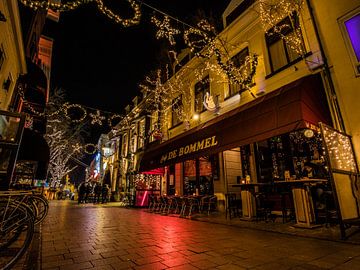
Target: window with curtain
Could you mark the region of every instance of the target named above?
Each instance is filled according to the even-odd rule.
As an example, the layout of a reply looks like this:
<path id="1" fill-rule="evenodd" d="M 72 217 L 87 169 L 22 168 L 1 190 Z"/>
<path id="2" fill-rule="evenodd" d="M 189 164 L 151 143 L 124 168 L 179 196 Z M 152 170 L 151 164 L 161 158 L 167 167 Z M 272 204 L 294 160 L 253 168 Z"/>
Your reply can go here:
<path id="1" fill-rule="evenodd" d="M 155 111 L 151 113 L 150 126 L 150 130 L 151 134 L 150 138 L 150 142 L 152 142 L 156 140 L 154 134 L 156 130 L 160 128 L 158 125 L 159 115 L 158 111 Z"/>
<path id="2" fill-rule="evenodd" d="M 300 28 L 299 18 L 295 12 L 291 17 L 287 17 L 283 20 L 277 25 L 277 29 L 281 28 L 280 32 L 273 29 L 269 30 L 266 35 L 266 42 L 268 50 L 269 58 L 270 62 L 271 72 L 275 72 L 297 60 L 301 58 L 301 57 L 295 50 L 290 47 L 288 42 L 286 42 L 284 37 L 291 39 L 291 38 L 295 38 L 295 30 Z M 301 37 L 302 43 L 303 48 L 304 46 L 303 41 Z"/>
<path id="3" fill-rule="evenodd" d="M 182 123 L 181 117 L 182 111 L 182 105 L 183 107 L 182 100 L 182 96 L 180 96 L 176 98 L 172 101 L 172 127 L 179 125 L 181 123 Z"/>
<path id="4" fill-rule="evenodd" d="M 194 88 L 195 92 L 195 112 L 201 113 L 201 112 L 205 111 L 205 107 L 203 103 L 204 97 L 207 91 L 208 92 L 210 93 L 210 82 L 209 75 L 207 75 L 207 76 L 197 83 L 196 83 Z"/>
<path id="5" fill-rule="evenodd" d="M 145 119 L 143 119 L 139 121 L 138 126 L 138 148 L 142 148 L 144 146 L 145 138 Z"/>
<path id="6" fill-rule="evenodd" d="M 247 55 L 248 57 L 249 55 L 249 50 L 247 46 L 246 48 L 245 48 L 239 52 L 234 56 L 230 60 L 235 67 L 238 68 L 242 67 L 245 63 Z M 244 88 L 242 85 L 234 83 L 235 82 L 230 82 L 228 91 L 229 92 L 225 93 L 225 98 L 227 98 L 231 97 L 235 95 L 241 91 L 245 89 Z M 244 67 L 245 69 L 250 67 Z"/>

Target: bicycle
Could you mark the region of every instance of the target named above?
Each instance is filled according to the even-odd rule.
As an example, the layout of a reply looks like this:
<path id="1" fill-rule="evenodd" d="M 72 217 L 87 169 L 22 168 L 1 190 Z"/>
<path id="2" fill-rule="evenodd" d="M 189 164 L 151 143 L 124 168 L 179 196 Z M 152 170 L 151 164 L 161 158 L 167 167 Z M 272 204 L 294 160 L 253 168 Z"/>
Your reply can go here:
<path id="1" fill-rule="evenodd" d="M 25 202 L 28 198 L 28 197 L 33 195 L 32 192 L 6 191 L 0 191 L 0 269 L 10 269 L 22 256 L 30 245 L 34 234 L 35 214 L 31 208 Z"/>
<path id="2" fill-rule="evenodd" d="M 34 226 L 44 220 L 48 212 L 49 206 L 47 199 L 41 194 L 32 190 L 28 191 L 0 191 L 0 269 L 10 269 L 23 255 L 29 246 L 32 240 L 34 232 Z"/>

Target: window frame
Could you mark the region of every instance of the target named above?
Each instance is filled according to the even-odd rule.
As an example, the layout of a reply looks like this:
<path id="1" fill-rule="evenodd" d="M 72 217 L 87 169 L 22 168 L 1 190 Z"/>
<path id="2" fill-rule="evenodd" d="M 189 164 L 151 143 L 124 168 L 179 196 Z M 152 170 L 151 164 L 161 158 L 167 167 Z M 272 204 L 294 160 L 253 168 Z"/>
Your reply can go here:
<path id="1" fill-rule="evenodd" d="M 303 58 L 299 55 L 296 59 L 291 60 L 287 45 L 284 39 L 283 39 L 276 33 L 271 33 L 273 28 L 270 28 L 265 35 L 265 41 L 267 49 L 269 65 L 270 65 L 270 73 L 267 77 L 277 73 L 300 61 Z M 286 64 L 274 70 L 274 65 L 270 51 L 270 46 L 278 42 L 282 42 L 283 48 L 283 52 L 286 58 Z M 280 26 L 287 22 L 288 20 L 291 27 L 291 29 L 286 29 L 281 33 L 286 36 L 292 34 L 297 27 L 301 32 L 300 18 L 295 11 L 292 15 L 284 17 L 284 19 L 279 22 L 276 26 Z M 302 35 L 301 34 L 303 48 L 306 50 L 305 43 Z M 294 20 L 295 24 L 295 29 L 291 26 L 291 20 Z M 308 54 L 306 52 L 305 56 Z"/>
<path id="2" fill-rule="evenodd" d="M 211 76 L 207 75 L 204 77 L 194 85 L 194 112 L 197 113 L 201 113 L 205 111 L 206 111 L 206 109 L 203 103 L 204 97 L 206 92 L 210 92 L 208 93 L 211 94 L 210 77 Z M 197 96 L 201 93 L 201 100 L 199 101 L 201 105 L 201 109 L 199 112 L 197 106 L 198 99 Z M 207 86 L 209 87 L 204 87 Z"/>
<path id="3" fill-rule="evenodd" d="M 182 99 L 182 95 L 179 96 L 173 99 L 171 105 L 172 103 L 171 114 L 171 126 L 172 128 L 182 124 L 183 122 L 178 116 L 175 111 L 174 108 L 175 105 L 180 106 L 182 107 L 183 105 Z M 173 121 L 176 119 L 178 121 Z M 181 104 L 176 104 L 179 103 Z"/>
<path id="4" fill-rule="evenodd" d="M 346 22 L 353 18 L 357 16 L 360 16 L 360 6 L 355 9 L 339 18 L 338 21 L 339 26 L 345 43 L 345 45 L 351 60 L 353 68 L 354 68 L 355 76 L 360 76 L 360 60 L 357 56 L 349 35 L 348 30 L 345 24 L 345 22 Z"/>
<path id="5" fill-rule="evenodd" d="M 245 62 L 245 58 L 250 55 L 248 46 L 246 46 L 233 56 L 230 60 L 234 65 L 234 66 L 238 68 Z M 229 83 L 227 91 L 225 95 L 225 100 L 230 98 L 241 92 L 245 90 L 245 88 L 240 84 L 235 84 Z M 239 60 L 239 57 L 240 55 L 243 56 L 243 60 L 242 58 L 240 62 Z M 247 54 L 245 55 L 244 53 L 246 50 Z M 236 63 L 234 60 L 236 57 Z"/>

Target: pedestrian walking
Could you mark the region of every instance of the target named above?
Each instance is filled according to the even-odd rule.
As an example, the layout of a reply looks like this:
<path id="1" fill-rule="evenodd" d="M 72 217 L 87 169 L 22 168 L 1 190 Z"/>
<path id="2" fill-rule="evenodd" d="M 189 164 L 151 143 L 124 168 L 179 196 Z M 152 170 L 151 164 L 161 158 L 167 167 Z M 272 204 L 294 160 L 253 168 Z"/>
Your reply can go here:
<path id="1" fill-rule="evenodd" d="M 106 203 L 108 200 L 108 193 L 109 189 L 107 184 L 103 184 L 102 189 L 102 203 Z"/>
<path id="2" fill-rule="evenodd" d="M 98 203 L 102 202 L 100 200 L 102 193 L 102 187 L 100 183 L 96 183 L 95 187 L 94 188 L 94 192 L 95 196 L 94 199 L 94 203 Z"/>
<path id="3" fill-rule="evenodd" d="M 80 204 L 84 202 L 84 201 L 86 190 L 85 182 L 82 182 L 78 187 L 78 204 Z"/>

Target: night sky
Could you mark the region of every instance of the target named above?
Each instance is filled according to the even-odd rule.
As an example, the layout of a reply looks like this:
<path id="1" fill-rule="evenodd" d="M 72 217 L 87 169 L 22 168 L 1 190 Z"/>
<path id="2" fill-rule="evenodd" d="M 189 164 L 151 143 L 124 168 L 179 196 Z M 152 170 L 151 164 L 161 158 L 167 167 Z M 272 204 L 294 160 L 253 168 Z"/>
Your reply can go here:
<path id="1" fill-rule="evenodd" d="M 72 11 L 62 13 L 54 35 L 54 47 L 52 69 L 52 88 L 60 87 L 65 89 L 71 102 L 118 113 L 122 113 L 125 106 L 131 103 L 132 98 L 139 94 L 138 86 L 151 71 L 156 69 L 162 61 L 160 53 L 162 47 L 168 46 L 167 40 L 156 40 L 156 27 L 150 22 L 150 18 L 154 11 L 142 5 L 142 19 L 140 25 L 125 28 L 109 19 L 98 11 L 95 4 L 91 3 Z M 194 0 L 190 1 L 178 0 L 145 0 L 144 2 L 181 20 L 193 25 L 194 18 L 198 13 L 200 8 L 205 16 L 218 18 L 216 22 L 221 23 L 221 15 L 230 0 Z M 117 1 L 117 6 L 111 6 L 112 10 L 117 11 L 121 14 L 127 10 L 126 6 L 120 6 Z M 116 3 L 114 2 L 104 0 L 105 4 Z M 127 1 L 121 1 L 123 5 Z"/>

